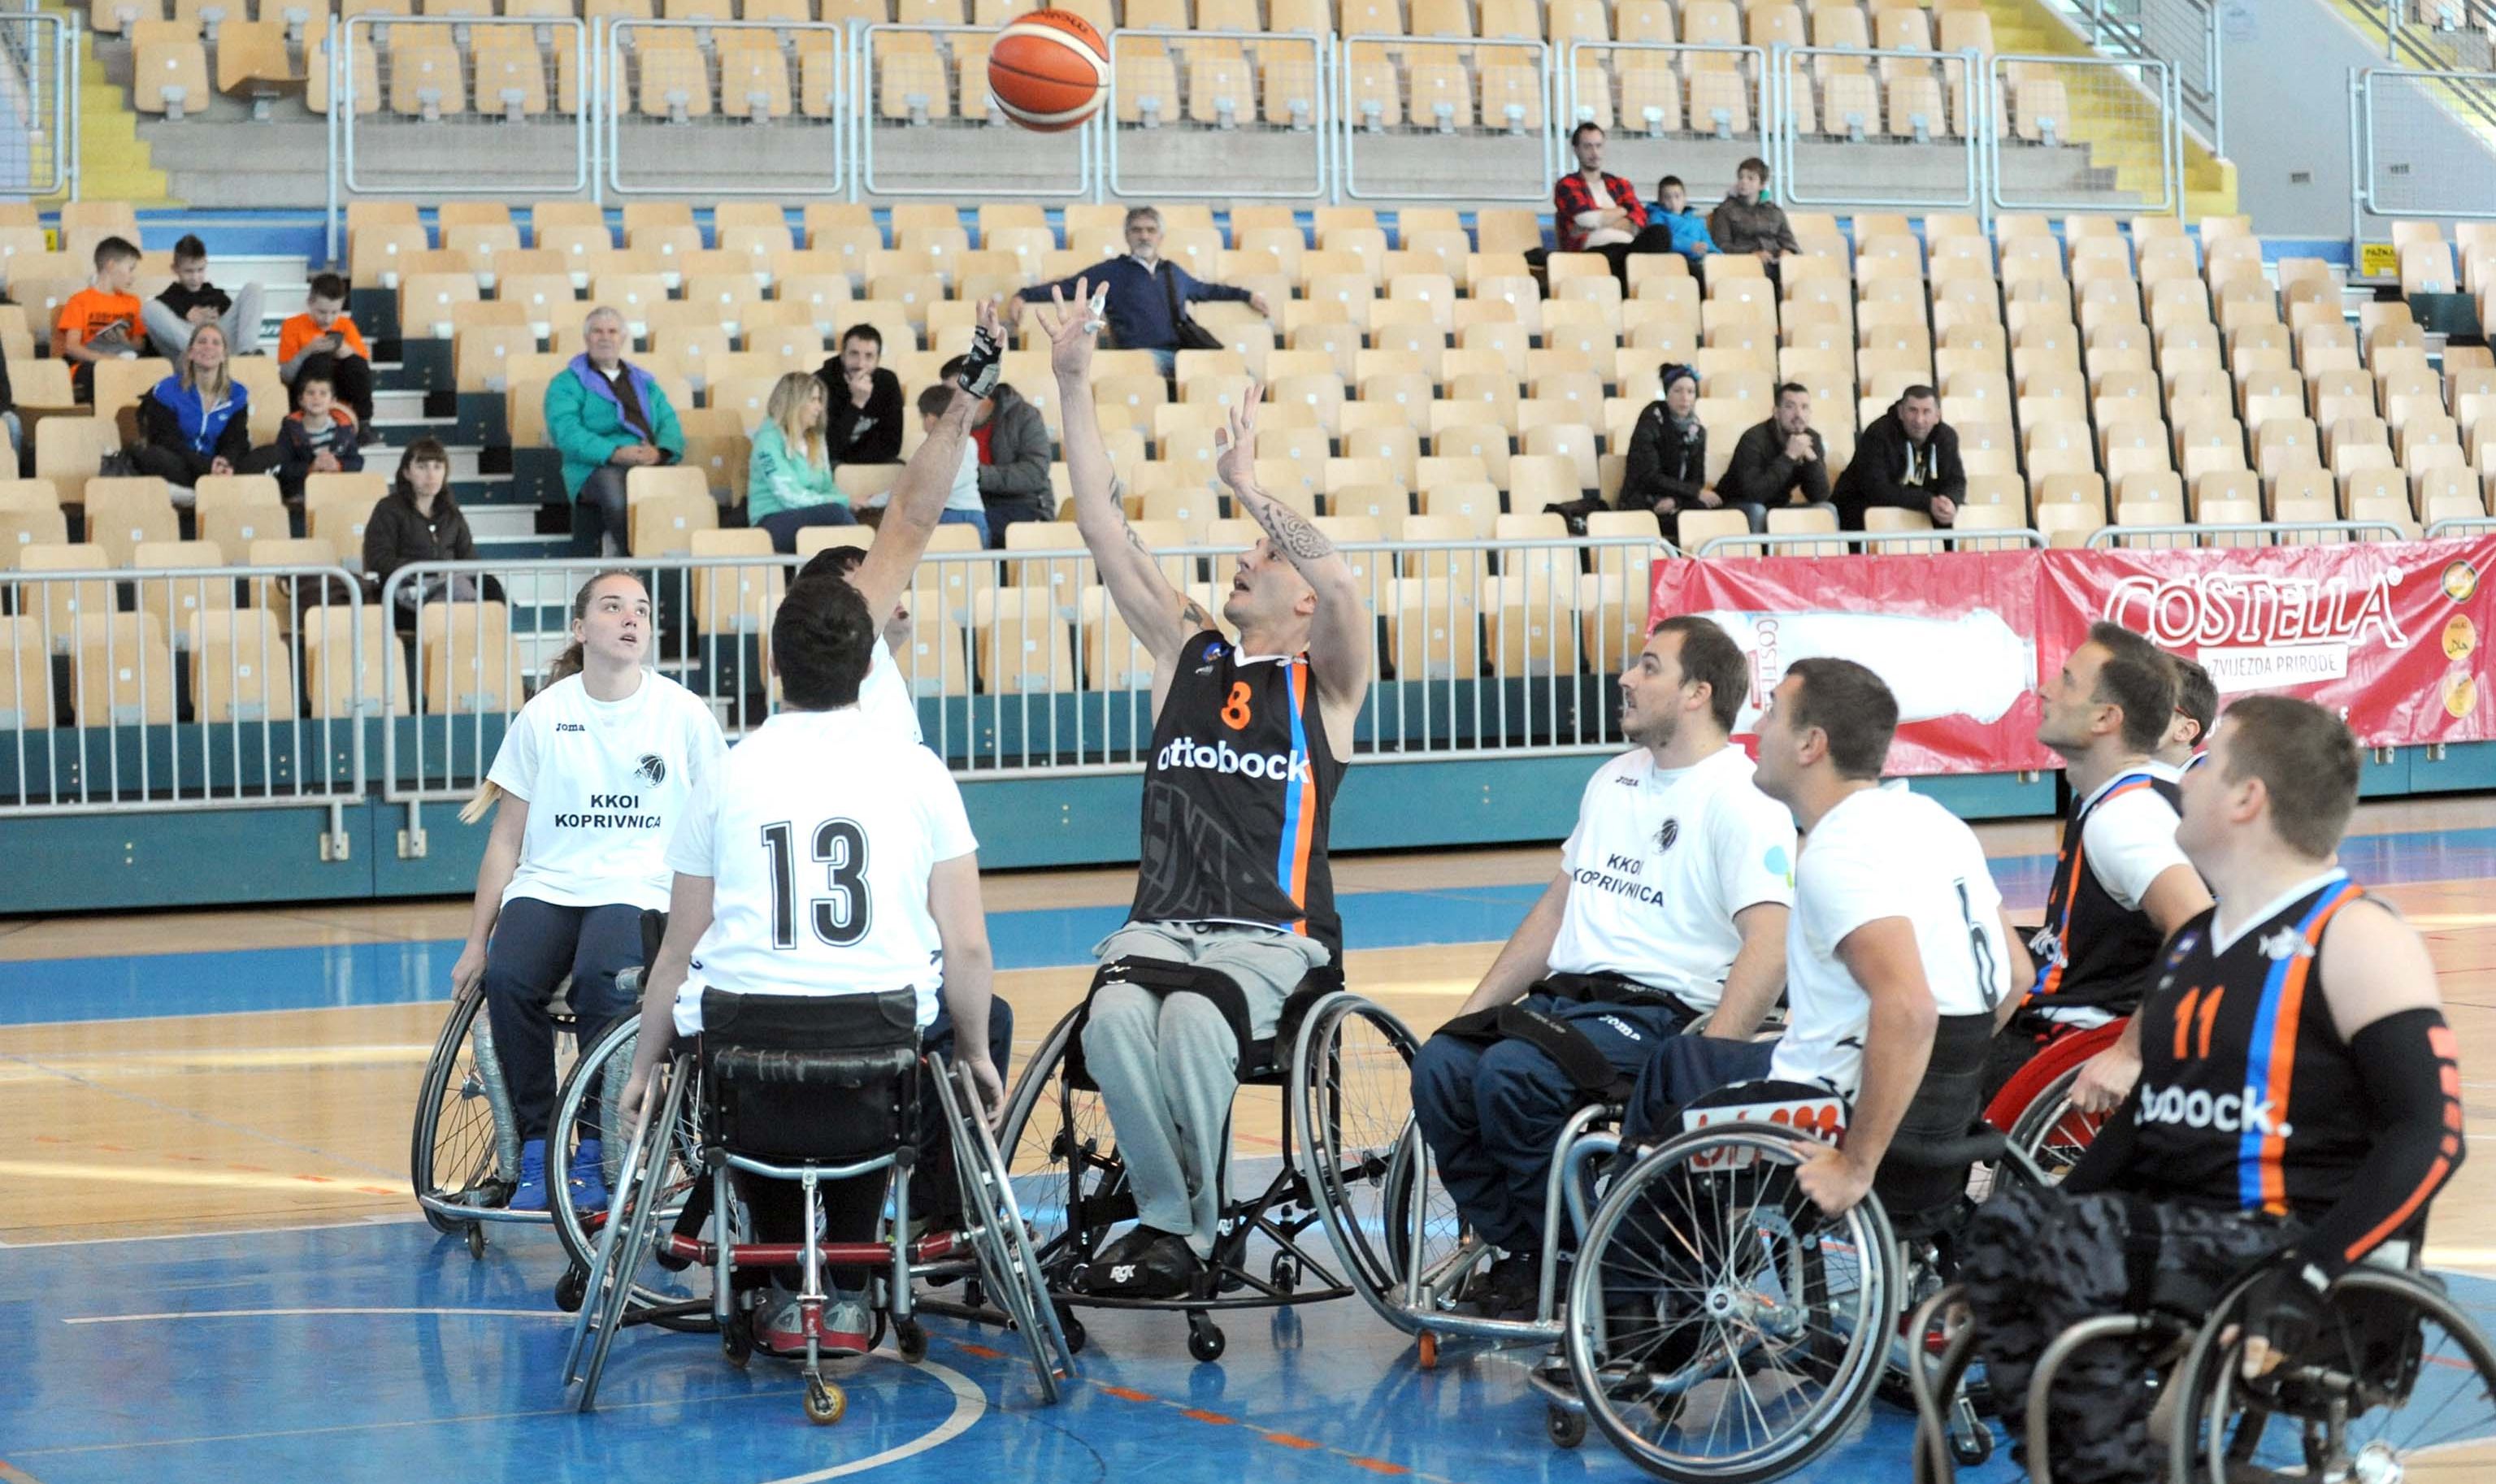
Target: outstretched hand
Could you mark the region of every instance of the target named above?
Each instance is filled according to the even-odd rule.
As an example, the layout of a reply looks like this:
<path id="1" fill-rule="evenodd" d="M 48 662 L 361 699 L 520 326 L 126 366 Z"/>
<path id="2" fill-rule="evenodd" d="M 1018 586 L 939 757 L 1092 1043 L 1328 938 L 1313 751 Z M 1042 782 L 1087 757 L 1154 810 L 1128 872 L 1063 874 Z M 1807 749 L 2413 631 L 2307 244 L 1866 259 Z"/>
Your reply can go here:
<path id="1" fill-rule="evenodd" d="M 976 328 L 988 334 L 1002 347 L 1007 344 L 1006 329 L 1001 320 L 996 302 L 992 300 L 981 300 L 975 309 L 975 321 Z"/>
<path id="2" fill-rule="evenodd" d="M 1229 408 L 1226 427 L 1222 434 L 1223 442 L 1217 459 L 1217 475 L 1229 485 L 1237 488 L 1253 486 L 1258 409 L 1264 388 L 1253 379 L 1248 383 L 1242 400 Z"/>
<path id="3" fill-rule="evenodd" d="M 1050 341 L 1052 370 L 1061 377 L 1087 378 L 1101 325 L 1094 315 L 1088 279 L 1077 278 L 1076 298 L 1071 304 L 1060 288 L 1052 287 L 1050 306 L 1035 308 L 1040 325 Z"/>

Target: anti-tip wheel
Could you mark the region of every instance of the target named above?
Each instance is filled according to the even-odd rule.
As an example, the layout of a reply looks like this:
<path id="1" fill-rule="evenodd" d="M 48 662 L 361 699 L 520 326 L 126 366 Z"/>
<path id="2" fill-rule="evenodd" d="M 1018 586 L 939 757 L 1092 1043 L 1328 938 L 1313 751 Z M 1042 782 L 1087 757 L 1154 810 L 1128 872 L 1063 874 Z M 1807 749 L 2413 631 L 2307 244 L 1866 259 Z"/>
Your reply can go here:
<path id="1" fill-rule="evenodd" d="M 1057 1315 L 1070 1355 L 1083 1352 L 1088 1340 L 1088 1332 L 1082 1323 L 1075 1314 L 1071 1307 L 1061 1304 L 1057 1308 Z"/>
<path id="2" fill-rule="evenodd" d="M 586 1275 L 578 1267 L 568 1266 L 555 1284 L 554 1297 L 557 1307 L 565 1313 L 577 1313 L 584 1302 L 586 1286 Z"/>
<path id="3" fill-rule="evenodd" d="M 1191 1318 L 1188 1347 L 1191 1355 L 1200 1362 L 1209 1363 L 1219 1360 L 1227 1348 L 1227 1340 L 1222 1330 L 1210 1320 Z"/>
<path id="4" fill-rule="evenodd" d="M 1295 1292 L 1300 1274 L 1299 1264 L 1288 1253 L 1276 1253 L 1269 1267 L 1269 1283 L 1282 1294 L 1289 1295 Z"/>
<path id="5" fill-rule="evenodd" d="M 915 1319 L 906 1319 L 898 1322 L 893 1328 L 897 1351 L 904 1362 L 915 1365 L 923 1361 L 928 1351 L 928 1339 L 925 1329 Z"/>
<path id="6" fill-rule="evenodd" d="M 804 1409 L 809 1422 L 819 1426 L 828 1426 L 838 1422 L 845 1415 L 847 1405 L 846 1393 L 840 1387 L 810 1377 L 804 1395 Z"/>
<path id="7" fill-rule="evenodd" d="M 750 1315 L 741 1311 L 733 1313 L 720 1329 L 720 1334 L 723 1356 L 730 1365 L 740 1370 L 745 1369 L 750 1360 L 753 1348 Z"/>
<path id="8" fill-rule="evenodd" d="M 1563 1449 L 1576 1449 L 1581 1445 L 1586 1436 L 1588 1425 L 1584 1412 L 1554 1407 L 1546 1409 L 1546 1433 L 1552 1443 Z"/>
<path id="9" fill-rule="evenodd" d="M 1995 1443 L 1991 1429 L 1980 1423 L 1974 1433 L 1963 1433 L 1956 1426 L 1950 1430 L 1949 1438 L 1952 1457 L 1961 1468 L 1974 1468 L 1988 1462 L 1994 1451 Z"/>
<path id="10" fill-rule="evenodd" d="M 472 1259 L 482 1261 L 487 1245 L 484 1222 L 471 1222 L 466 1226 L 464 1234 L 467 1247 Z"/>
<path id="11" fill-rule="evenodd" d="M 1435 1332 L 1424 1330 L 1417 1337 L 1417 1360 L 1420 1370 L 1428 1371 L 1436 1369 L 1439 1357 L 1439 1342 Z"/>

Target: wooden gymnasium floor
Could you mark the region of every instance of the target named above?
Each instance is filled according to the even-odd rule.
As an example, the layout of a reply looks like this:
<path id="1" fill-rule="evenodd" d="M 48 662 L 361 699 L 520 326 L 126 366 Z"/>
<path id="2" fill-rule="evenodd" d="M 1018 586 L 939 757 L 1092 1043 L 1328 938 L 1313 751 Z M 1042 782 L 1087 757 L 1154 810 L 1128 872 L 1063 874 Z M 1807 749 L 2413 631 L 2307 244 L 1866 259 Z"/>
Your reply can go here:
<path id="1" fill-rule="evenodd" d="M 554 1259 L 544 1232 L 503 1236 L 482 1265 L 414 1221 L 407 1181 L 409 1116 L 469 909 L 459 902 L 0 921 L 0 1125 L 17 1133 L 0 1152 L 0 1336 L 47 1379 L 11 1403 L 0 1385 L 0 1479 L 293 1477 L 288 1462 L 336 1477 L 387 1477 L 481 1444 L 449 1437 L 475 1417 L 564 1417 L 545 1351 L 564 1331 L 539 1323 Z M 1578 1455 L 1551 1455 L 1516 1378 L 1489 1362 L 1423 1376 L 1400 1339 L 1350 1302 L 1306 1308 L 1311 1331 L 1344 1338 L 1331 1389 L 1312 1352 L 1242 1325 L 1223 1366 L 1188 1366 L 1173 1323 L 1096 1324 L 1087 1376 L 1119 1376 L 1123 1392 L 1194 1412 L 1208 1394 L 1273 1391 L 1271 1434 L 1308 1444 L 1264 1448 L 1252 1466 L 1294 1478 L 1369 1467 L 1443 1482 L 1517 1475 L 1483 1460 L 1510 1451 L 1517 1468 L 1570 1457 L 1570 1472 L 1638 1477 L 1598 1441 Z M 2496 801 L 2449 800 L 2370 807 L 2343 859 L 2427 933 L 2461 1046 L 2469 1129 L 2480 1148 L 2438 1204 L 2428 1258 L 2439 1268 L 2496 1275 Z M 1351 983 L 1426 1032 L 1453 1009 L 1554 868 L 1554 851 L 1541 849 L 1345 859 L 1336 868 L 1349 927 Z M 1207 1431 L 1123 1400 L 1079 1438 L 997 1425 L 1032 1402 L 1003 1371 L 928 1399 L 897 1387 L 889 1416 L 788 1443 L 785 1412 L 722 1454 L 722 1478 L 826 1478 L 871 1468 L 907 1474 L 927 1448 L 952 1472 L 984 1448 L 1018 1473 L 1133 1475 L 1127 1438 L 1157 1456 Z M 125 1384 L 196 1386 L 227 1351 L 187 1349 L 194 1312 L 257 1315 L 248 1345 L 374 1365 L 402 1340 L 381 1316 L 359 1340 L 294 1333 L 277 1314 L 434 1315 L 430 1358 L 377 1416 L 332 1420 L 319 1405 L 271 1410 L 273 1394 L 229 1379 L 177 1418 L 79 1407 Z M 1016 1006 L 1018 1062 L 1082 991 L 1085 950 L 1123 916 L 1128 872 L 1064 872 L 991 878 L 986 888 L 1004 995 Z M 678 1438 L 696 1398 L 735 1407 L 681 1378 L 725 1371 L 698 1342 L 648 1343 L 635 1373 L 672 1426 L 590 1419 L 534 1478 L 588 1476 L 642 1424 Z M 1305 1409 L 1328 1394 L 1361 1411 L 1381 1404 L 1446 1418 L 1451 1440 L 1495 1422 L 1497 1438 L 1445 1448 L 1391 1430 L 1328 1431 Z M 2013 907 L 2043 903 L 2052 828 L 2031 822 L 1983 830 Z M 1807 1477 L 1904 1476 L 1895 1419 Z M 1274 1151 L 1274 1095 L 1251 1089 L 1236 1127 L 1242 1158 Z M 526 1333 L 462 1340 L 454 1316 L 473 1309 Z M 116 1324 L 148 1324 L 136 1349 L 89 1344 Z M 1218 1450 L 1171 1484 L 1238 1471 Z M 989 1421 L 948 1433 L 979 1394 Z M 320 1398 L 328 1361 L 293 1379 Z M 889 1432 L 890 1449 L 837 1462 Z M 497 1426 L 487 1451 L 515 1445 Z M 221 1308 L 237 1294 L 265 1307 Z"/>

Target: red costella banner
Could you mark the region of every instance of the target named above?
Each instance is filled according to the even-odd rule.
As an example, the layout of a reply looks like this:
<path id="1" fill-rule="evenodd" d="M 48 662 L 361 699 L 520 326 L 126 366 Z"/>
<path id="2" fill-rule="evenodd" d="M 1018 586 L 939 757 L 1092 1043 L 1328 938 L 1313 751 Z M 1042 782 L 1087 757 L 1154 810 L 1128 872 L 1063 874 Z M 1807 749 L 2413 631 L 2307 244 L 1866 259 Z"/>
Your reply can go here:
<path id="1" fill-rule="evenodd" d="M 1703 612 L 1729 631 L 1751 661 L 1753 684 L 1738 727 L 1747 737 L 1765 697 L 1794 660 L 1816 655 L 1854 659 L 1880 673 L 1900 699 L 1901 723 L 1888 769 L 1914 775 L 2050 768 L 2058 759 L 2035 743 L 2036 683 L 2101 620 L 2113 621 L 2210 668 L 2223 699 L 2258 693 L 2295 695 L 2339 711 L 2362 744 L 2381 747 L 2496 738 L 2496 697 L 2480 672 L 2491 621 L 2484 581 L 2496 572 L 2496 536 L 2433 541 L 2201 549 L 2114 549 L 1670 560 L 1655 563 L 1650 618 Z"/>

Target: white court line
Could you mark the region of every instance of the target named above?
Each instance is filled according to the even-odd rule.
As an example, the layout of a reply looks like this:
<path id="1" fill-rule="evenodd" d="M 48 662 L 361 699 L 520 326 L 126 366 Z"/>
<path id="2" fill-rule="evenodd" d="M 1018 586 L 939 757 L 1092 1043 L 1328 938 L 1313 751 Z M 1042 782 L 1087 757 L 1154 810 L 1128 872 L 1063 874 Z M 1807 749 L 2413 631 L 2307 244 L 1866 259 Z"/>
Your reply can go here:
<path id="1" fill-rule="evenodd" d="M 983 1391 L 961 1373 L 930 1360 L 906 1369 L 939 1378 L 953 1398 L 953 1407 L 945 1420 L 921 1436 L 868 1457 L 816 1471 L 770 1480 L 765 1484 L 817 1484 L 898 1462 L 940 1446 L 973 1427 L 988 1408 Z M 210 1311 L 65 1317 L 64 1324 L 90 1325 L 194 1319 L 353 1315 L 496 1316 L 573 1322 L 574 1315 L 535 1309 L 335 1307 Z M 362 1431 L 369 1427 L 391 1428 L 560 1414 L 564 1409 L 502 1414 L 494 1417 L 451 1417 L 364 1425 L 353 1424 L 215 1439 L 176 1438 L 55 1450 L 36 1450 L 32 1453 L 109 1451 L 117 1447 L 168 1446 L 199 1441 L 238 1440 L 242 1437 L 300 1436 Z M 683 1406 L 683 1398 L 624 1406 Z M 868 1357 L 893 1365 L 907 1364 L 879 1351 Z"/>
<path id="2" fill-rule="evenodd" d="M 0 1247 L 15 1251 L 123 1243 L 198 1241 L 241 1236 L 286 1234 L 295 1232 L 338 1230 L 369 1226 L 404 1225 L 423 1221 L 421 1212 L 399 1215 L 375 1215 L 350 1221 L 189 1232 L 150 1233 L 25 1242 L 0 1243 Z"/>

